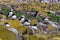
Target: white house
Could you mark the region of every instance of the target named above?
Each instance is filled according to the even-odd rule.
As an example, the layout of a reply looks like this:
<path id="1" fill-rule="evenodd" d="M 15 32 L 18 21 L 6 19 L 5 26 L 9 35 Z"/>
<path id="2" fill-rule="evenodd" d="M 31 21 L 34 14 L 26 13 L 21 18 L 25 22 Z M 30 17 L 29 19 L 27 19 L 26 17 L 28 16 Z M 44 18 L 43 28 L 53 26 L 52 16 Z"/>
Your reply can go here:
<path id="1" fill-rule="evenodd" d="M 9 24 L 5 24 L 6 27 L 10 27 L 10 25 Z"/>
<path id="2" fill-rule="evenodd" d="M 31 26 L 33 30 L 34 29 L 37 30 L 38 29 L 37 26 Z"/>
<path id="3" fill-rule="evenodd" d="M 44 20 L 47 21 L 49 20 L 47 16 Z"/>
<path id="4" fill-rule="evenodd" d="M 53 14 L 56 14 L 56 12 L 54 11 L 49 11 Z"/>
<path id="5" fill-rule="evenodd" d="M 38 29 L 37 26 L 29 26 L 30 29 L 37 30 Z"/>
<path id="6" fill-rule="evenodd" d="M 11 17 L 13 14 L 13 12 L 9 12 L 8 17 Z"/>
<path id="7" fill-rule="evenodd" d="M 30 24 L 30 22 L 24 22 L 23 24 L 27 26 L 31 25 Z"/>
<path id="8" fill-rule="evenodd" d="M 25 16 L 24 15 L 20 17 L 19 20 L 22 24 L 25 20 Z"/>
<path id="9" fill-rule="evenodd" d="M 48 3 L 51 1 L 49 0 L 43 0 L 40 2 Z"/>
<path id="10" fill-rule="evenodd" d="M 14 15 L 10 18 L 15 19 L 17 18 L 16 15 Z"/>

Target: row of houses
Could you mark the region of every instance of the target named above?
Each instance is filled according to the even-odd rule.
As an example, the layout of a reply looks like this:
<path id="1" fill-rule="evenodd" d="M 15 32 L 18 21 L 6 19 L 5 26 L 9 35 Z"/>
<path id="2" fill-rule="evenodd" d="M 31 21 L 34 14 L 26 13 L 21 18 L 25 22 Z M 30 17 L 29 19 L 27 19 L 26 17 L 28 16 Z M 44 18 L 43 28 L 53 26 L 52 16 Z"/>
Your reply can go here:
<path id="1" fill-rule="evenodd" d="M 46 2 L 44 3 L 55 2 L 55 3 L 58 2 L 56 3 L 60 2 L 60 0 L 2 0 L 3 2 L 8 1 L 12 1 L 17 3 L 18 2 L 22 3 L 26 2 L 24 3 L 35 2 Z"/>

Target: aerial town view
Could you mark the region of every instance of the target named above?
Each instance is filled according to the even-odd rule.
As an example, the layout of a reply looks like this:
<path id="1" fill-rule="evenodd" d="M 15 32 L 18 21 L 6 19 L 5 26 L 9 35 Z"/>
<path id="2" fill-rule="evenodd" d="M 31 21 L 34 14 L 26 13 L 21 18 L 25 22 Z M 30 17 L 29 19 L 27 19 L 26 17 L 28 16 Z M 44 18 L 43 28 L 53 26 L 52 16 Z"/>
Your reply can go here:
<path id="1" fill-rule="evenodd" d="M 0 40 L 60 40 L 60 0 L 0 0 Z"/>

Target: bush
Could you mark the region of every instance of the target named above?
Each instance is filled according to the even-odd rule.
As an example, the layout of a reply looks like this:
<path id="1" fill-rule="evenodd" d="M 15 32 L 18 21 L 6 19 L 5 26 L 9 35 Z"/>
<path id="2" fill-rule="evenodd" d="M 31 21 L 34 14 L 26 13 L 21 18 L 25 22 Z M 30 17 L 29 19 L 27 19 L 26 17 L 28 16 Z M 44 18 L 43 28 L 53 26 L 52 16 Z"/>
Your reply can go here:
<path id="1" fill-rule="evenodd" d="M 2 11 L 3 14 L 8 14 L 10 12 L 10 8 L 3 8 Z"/>
<path id="2" fill-rule="evenodd" d="M 17 18 L 21 17 L 22 13 L 13 12 L 17 17 Z"/>
<path id="3" fill-rule="evenodd" d="M 38 16 L 37 19 L 42 22 L 43 21 L 42 17 Z"/>

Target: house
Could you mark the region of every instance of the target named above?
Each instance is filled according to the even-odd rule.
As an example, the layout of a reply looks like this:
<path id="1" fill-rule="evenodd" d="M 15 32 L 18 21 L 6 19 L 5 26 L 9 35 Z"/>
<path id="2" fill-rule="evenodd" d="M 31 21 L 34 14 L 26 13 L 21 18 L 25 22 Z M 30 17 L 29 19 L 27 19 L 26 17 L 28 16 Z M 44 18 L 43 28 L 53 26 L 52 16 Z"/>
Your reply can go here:
<path id="1" fill-rule="evenodd" d="M 10 26 L 6 21 L 5 25 L 6 27 L 10 27 Z"/>
<path id="2" fill-rule="evenodd" d="M 25 20 L 25 16 L 23 14 L 19 19 L 19 20 L 22 24 Z"/>
<path id="3" fill-rule="evenodd" d="M 11 17 L 13 14 L 13 12 L 10 12 L 6 15 L 9 17 Z"/>
<path id="4" fill-rule="evenodd" d="M 16 15 L 14 15 L 10 18 L 15 19 L 17 18 Z"/>
<path id="5" fill-rule="evenodd" d="M 30 24 L 30 19 L 28 18 L 29 19 L 25 19 L 23 23 L 24 25 L 29 26 Z"/>
<path id="6" fill-rule="evenodd" d="M 38 15 L 38 11 L 28 11 L 27 14 L 32 16 L 35 17 Z"/>

